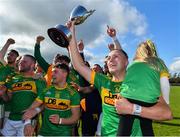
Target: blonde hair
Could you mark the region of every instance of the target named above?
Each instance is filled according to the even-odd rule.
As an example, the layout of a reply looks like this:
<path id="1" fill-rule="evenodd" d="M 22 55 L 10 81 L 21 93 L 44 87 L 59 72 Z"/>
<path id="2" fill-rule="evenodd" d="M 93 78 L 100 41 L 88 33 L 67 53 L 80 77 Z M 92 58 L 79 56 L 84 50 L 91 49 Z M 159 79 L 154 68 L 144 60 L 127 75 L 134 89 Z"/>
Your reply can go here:
<path id="1" fill-rule="evenodd" d="M 155 45 L 151 40 L 147 40 L 144 42 L 140 43 L 136 51 L 136 56 L 135 54 L 134 60 L 138 60 L 148 63 L 151 67 L 152 68 L 158 71 L 160 71 L 163 67 L 163 71 L 164 70 L 168 72 L 168 69 L 165 64 L 163 60 L 162 60 L 158 57 Z"/>
<path id="2" fill-rule="evenodd" d="M 144 42 L 140 43 L 136 51 L 136 53 L 134 59 L 135 60 L 139 59 L 144 60 L 148 59 L 146 58 L 154 57 L 158 57 L 156 49 L 154 44 L 151 40 L 147 40 Z"/>

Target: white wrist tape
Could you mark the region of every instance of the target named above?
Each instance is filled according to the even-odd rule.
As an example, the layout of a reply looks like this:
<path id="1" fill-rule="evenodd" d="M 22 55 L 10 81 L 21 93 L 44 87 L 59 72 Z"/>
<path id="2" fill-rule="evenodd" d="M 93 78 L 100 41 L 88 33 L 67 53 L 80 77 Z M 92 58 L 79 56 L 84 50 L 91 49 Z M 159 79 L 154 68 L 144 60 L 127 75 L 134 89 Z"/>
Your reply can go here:
<path id="1" fill-rule="evenodd" d="M 62 118 L 60 118 L 59 121 L 59 125 L 62 124 Z"/>
<path id="2" fill-rule="evenodd" d="M 41 111 L 42 110 L 38 107 L 34 109 L 37 111 L 35 112 L 40 113 Z"/>
<path id="3" fill-rule="evenodd" d="M 31 123 L 32 126 L 35 127 L 36 127 L 37 124 L 37 120 L 35 119 L 33 119 Z"/>
<path id="4" fill-rule="evenodd" d="M 25 120 L 24 125 L 24 126 L 28 124 L 31 124 L 31 120 L 29 119 L 27 120 Z"/>
<path id="5" fill-rule="evenodd" d="M 79 53 L 85 53 L 83 51 L 79 50 Z"/>
<path id="6" fill-rule="evenodd" d="M 135 115 L 140 116 L 142 109 L 143 108 L 139 105 L 135 104 L 133 106 L 133 115 Z"/>

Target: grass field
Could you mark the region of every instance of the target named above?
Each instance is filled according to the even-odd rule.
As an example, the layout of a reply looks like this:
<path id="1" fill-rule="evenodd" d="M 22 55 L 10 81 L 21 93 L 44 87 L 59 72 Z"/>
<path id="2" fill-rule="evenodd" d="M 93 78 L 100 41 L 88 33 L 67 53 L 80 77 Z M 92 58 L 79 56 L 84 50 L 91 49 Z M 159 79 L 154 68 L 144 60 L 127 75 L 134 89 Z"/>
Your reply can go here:
<path id="1" fill-rule="evenodd" d="M 173 120 L 169 121 L 160 122 L 158 123 L 154 122 L 153 125 L 153 126 L 155 133 L 156 136 L 180 136 L 180 86 L 173 86 L 172 88 L 171 86 L 170 101 L 170 106 L 173 113 L 173 118 L 174 116 Z"/>

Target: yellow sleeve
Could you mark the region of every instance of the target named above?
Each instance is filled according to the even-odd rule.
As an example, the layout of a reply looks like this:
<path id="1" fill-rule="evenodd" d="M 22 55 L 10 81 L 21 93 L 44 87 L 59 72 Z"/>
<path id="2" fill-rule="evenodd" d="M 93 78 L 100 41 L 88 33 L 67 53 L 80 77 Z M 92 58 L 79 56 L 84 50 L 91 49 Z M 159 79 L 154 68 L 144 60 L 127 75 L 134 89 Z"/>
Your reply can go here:
<path id="1" fill-rule="evenodd" d="M 6 83 L 4 81 L 0 81 L 0 85 L 4 85 Z"/>
<path id="2" fill-rule="evenodd" d="M 39 98 L 38 97 L 34 100 L 41 103 L 43 103 L 43 101 Z"/>
<path id="3" fill-rule="evenodd" d="M 170 75 L 167 71 L 161 71 L 160 74 L 160 78 L 163 77 L 168 77 L 169 79 Z"/>
<path id="4" fill-rule="evenodd" d="M 91 75 L 90 84 L 94 85 L 95 78 L 95 74 L 96 74 L 94 70 L 92 70 Z"/>

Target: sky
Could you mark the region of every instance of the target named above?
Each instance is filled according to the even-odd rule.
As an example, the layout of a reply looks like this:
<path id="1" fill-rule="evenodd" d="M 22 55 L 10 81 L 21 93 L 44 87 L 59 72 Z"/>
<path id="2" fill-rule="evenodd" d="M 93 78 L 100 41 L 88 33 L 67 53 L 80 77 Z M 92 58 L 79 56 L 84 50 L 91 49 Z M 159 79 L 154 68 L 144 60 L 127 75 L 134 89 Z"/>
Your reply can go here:
<path id="1" fill-rule="evenodd" d="M 85 47 L 84 51 L 85 57 L 90 63 L 92 65 L 96 63 L 103 65 L 104 58 L 109 52 L 107 45 L 113 41 L 106 33 L 107 25 L 114 27 L 117 31 L 117 37 L 123 48 L 128 54 L 131 62 L 139 43 L 147 39 L 151 39 L 155 42 L 160 58 L 162 58 L 172 73 L 176 72 L 180 72 L 180 0 L 27 0 L 0 0 L 0 49 L 4 45 L 7 39 L 11 37 L 17 42 L 9 48 L 11 49 L 15 49 L 19 51 L 21 55 L 24 54 L 33 54 L 36 36 L 43 35 L 45 38 L 41 45 L 41 52 L 44 57 L 50 64 L 55 54 L 59 53 L 68 55 L 66 49 L 60 47 L 51 41 L 47 34 L 47 29 L 53 27 L 58 24 L 66 24 L 72 10 L 75 6 L 82 5 L 88 10 L 95 9 L 96 11 L 82 24 L 76 26 L 77 40 L 83 39 Z"/>

